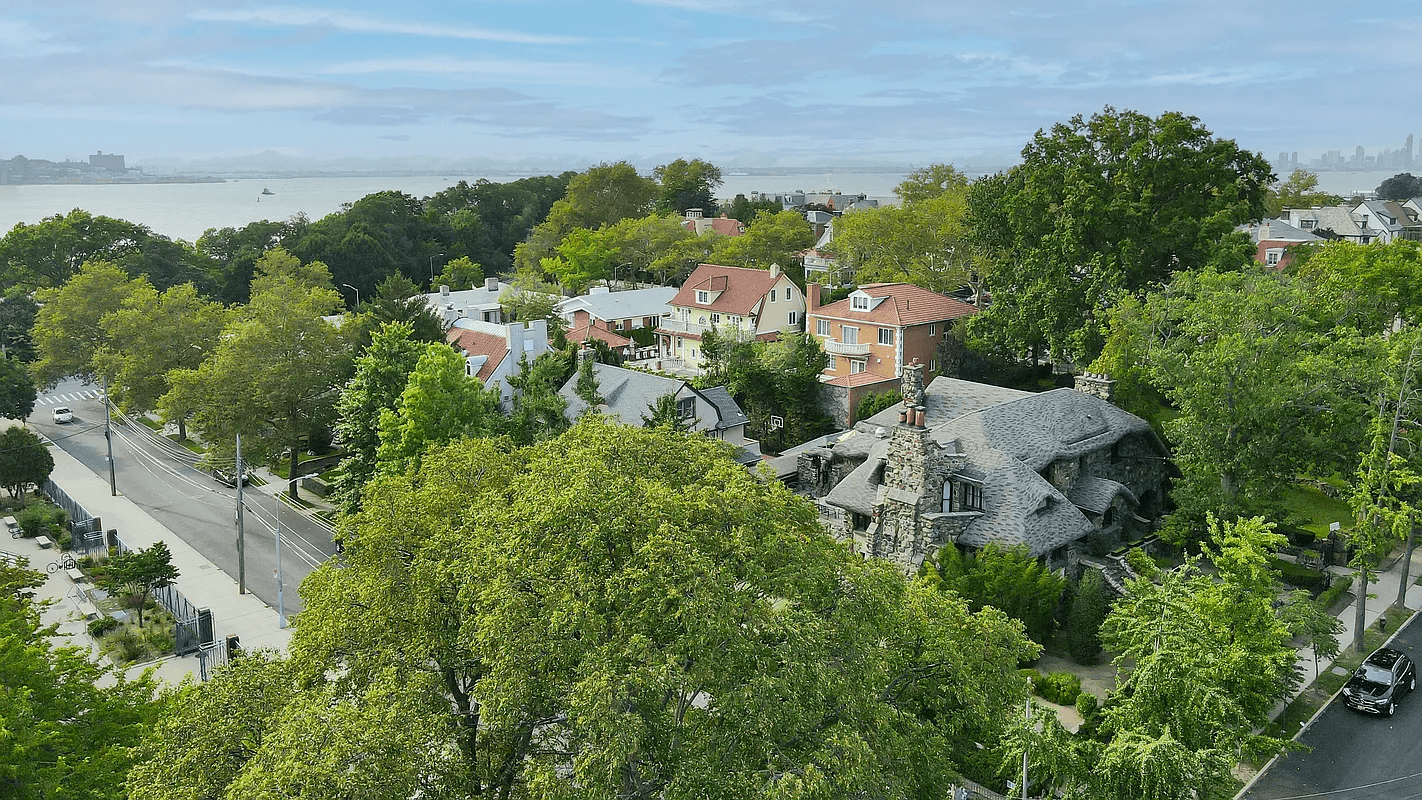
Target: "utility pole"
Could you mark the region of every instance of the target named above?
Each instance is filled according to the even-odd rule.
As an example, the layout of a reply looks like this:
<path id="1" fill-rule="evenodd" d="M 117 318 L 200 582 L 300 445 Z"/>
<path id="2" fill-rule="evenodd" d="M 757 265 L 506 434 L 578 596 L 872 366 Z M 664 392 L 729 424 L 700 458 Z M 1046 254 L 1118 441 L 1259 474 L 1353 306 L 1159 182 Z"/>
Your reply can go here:
<path id="1" fill-rule="evenodd" d="M 236 433 L 236 452 L 235 469 L 237 497 L 236 513 L 237 535 L 238 570 L 239 594 L 246 594 L 245 571 L 244 522 L 244 470 L 241 453 L 240 433 Z"/>
<path id="2" fill-rule="evenodd" d="M 105 376 L 102 380 L 102 399 L 105 409 L 105 434 L 111 492 L 111 496 L 117 496 L 116 485 L 115 465 L 112 450 L 111 414 L 107 389 L 107 381 Z"/>
<path id="3" fill-rule="evenodd" d="M 1022 764 L 1022 781 L 1021 785 L 1022 789 L 1021 796 L 1022 800 L 1028 800 L 1028 748 L 1024 745 L 1023 759 Z M 1030 723 L 1031 717 L 1031 702 L 1030 697 L 1025 701 L 1025 720 Z"/>

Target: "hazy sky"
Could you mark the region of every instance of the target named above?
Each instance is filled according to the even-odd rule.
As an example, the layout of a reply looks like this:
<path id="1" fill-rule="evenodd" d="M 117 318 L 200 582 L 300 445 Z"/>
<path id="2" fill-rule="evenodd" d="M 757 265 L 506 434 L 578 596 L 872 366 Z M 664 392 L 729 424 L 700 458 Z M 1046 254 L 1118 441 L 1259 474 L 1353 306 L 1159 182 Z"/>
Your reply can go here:
<path id="1" fill-rule="evenodd" d="M 304 158 L 439 156 L 528 163 L 628 158 L 648 166 L 684 154 L 728 165 L 1008 163 L 1036 129 L 1109 104 L 1152 114 L 1173 109 L 1196 115 L 1213 131 L 1273 157 L 1281 149 L 1297 149 L 1305 160 L 1324 149 L 1400 147 L 1407 133 L 1422 131 L 1422 1 L 1253 3 L 1204 0 L 1157 2 L 890 0 L 654 0 L 567 2 L 501 0 L 311 3 L 0 0 L 0 157 L 82 158 L 97 150 L 128 154 L 130 162 L 163 157 L 199 159 L 248 155 L 267 150 Z"/>

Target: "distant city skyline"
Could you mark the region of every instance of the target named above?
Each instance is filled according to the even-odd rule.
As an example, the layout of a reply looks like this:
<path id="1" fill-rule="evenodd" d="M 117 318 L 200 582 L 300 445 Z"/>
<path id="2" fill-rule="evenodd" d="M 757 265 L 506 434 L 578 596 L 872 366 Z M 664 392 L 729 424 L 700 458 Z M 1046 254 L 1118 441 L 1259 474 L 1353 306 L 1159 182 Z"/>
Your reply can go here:
<path id="1" fill-rule="evenodd" d="M 1010 165 L 1036 130 L 1110 106 L 1156 115 L 1173 110 L 1199 117 L 1213 132 L 1274 159 L 1280 150 L 1306 158 L 1333 150 L 1398 148 L 1407 132 L 1422 132 L 1422 89 L 1411 79 L 1422 66 L 1422 0 L 1346 6 L 1314 0 L 1256 10 L 1217 0 L 1182 3 L 1095 2 L 1065 5 L 1037 0 L 1009 3 L 813 0 L 608 0 L 596 3 L 543 0 L 414 0 L 396 5 L 363 0 L 277 4 L 244 0 L 136 0 L 120 4 L 11 4 L 0 8 L 0 67 L 8 80 L 0 106 L 0 156 L 82 160 L 99 150 L 127 155 L 128 163 L 159 168 L 272 160 L 293 164 L 387 163 L 400 170 L 415 162 L 539 170 L 625 159 L 644 167 L 687 156 L 736 167 L 958 164 L 970 169 Z"/>

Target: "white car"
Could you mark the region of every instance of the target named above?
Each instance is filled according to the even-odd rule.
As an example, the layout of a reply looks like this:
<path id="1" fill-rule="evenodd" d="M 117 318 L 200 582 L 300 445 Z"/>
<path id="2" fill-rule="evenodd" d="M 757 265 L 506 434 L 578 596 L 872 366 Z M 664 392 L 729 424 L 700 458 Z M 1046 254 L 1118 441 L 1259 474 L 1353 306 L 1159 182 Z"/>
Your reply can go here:
<path id="1" fill-rule="evenodd" d="M 53 422 L 59 424 L 72 422 L 74 418 L 70 409 L 66 407 L 57 407 L 52 410 L 52 418 Z"/>

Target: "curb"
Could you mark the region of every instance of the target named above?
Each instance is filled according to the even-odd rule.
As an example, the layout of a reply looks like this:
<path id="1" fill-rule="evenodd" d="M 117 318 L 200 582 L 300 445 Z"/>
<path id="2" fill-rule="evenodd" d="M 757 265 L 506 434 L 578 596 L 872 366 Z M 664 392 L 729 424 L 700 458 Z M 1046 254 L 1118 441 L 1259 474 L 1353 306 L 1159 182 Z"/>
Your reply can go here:
<path id="1" fill-rule="evenodd" d="M 1290 740 L 1296 742 L 1333 703 L 1341 693 L 1343 687 L 1340 686 L 1329 698 L 1299 729 Z M 1241 800 L 1246 793 L 1273 767 L 1283 754 L 1275 754 L 1235 796 L 1233 800 Z M 1393 634 L 1384 641 L 1382 647 L 1387 647 L 1422 613 L 1422 609 L 1412 610 L 1407 619 L 1394 630 Z M 1386 608 L 1396 607 L 1391 605 Z"/>

